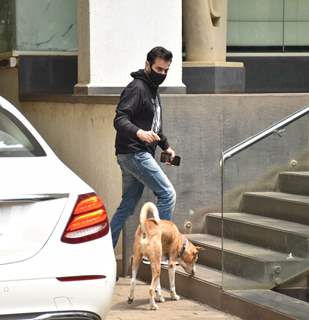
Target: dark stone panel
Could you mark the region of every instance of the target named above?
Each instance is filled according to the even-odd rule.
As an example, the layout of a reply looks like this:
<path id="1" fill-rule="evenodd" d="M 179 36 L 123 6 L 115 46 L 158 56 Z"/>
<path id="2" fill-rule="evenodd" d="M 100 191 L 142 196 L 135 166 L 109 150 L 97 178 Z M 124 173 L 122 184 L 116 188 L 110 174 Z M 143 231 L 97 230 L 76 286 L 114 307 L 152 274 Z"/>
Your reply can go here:
<path id="1" fill-rule="evenodd" d="M 197 67 L 183 66 L 183 81 L 187 88 L 187 94 L 218 93 L 239 93 L 244 92 L 245 88 L 245 69 L 241 67 Z"/>
<path id="2" fill-rule="evenodd" d="M 246 57 L 240 56 L 238 57 L 228 57 L 228 61 L 232 61 L 243 62 L 246 70 L 246 92 L 251 93 L 289 92 L 309 92 L 309 57 L 296 56 L 292 57 L 281 57 L 283 56 L 269 57 L 262 56 Z"/>
<path id="3" fill-rule="evenodd" d="M 68 94 L 73 93 L 75 84 L 77 83 L 77 56 L 21 56 L 19 59 L 19 94 L 24 96 L 26 95 L 49 94 Z"/>

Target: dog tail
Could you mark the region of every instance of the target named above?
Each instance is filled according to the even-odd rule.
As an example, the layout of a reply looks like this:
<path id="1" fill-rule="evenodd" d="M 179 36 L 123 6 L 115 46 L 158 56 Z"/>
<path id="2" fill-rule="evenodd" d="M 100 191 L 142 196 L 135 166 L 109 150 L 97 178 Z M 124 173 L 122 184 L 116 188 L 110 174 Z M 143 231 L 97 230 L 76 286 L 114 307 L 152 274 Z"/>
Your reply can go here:
<path id="1" fill-rule="evenodd" d="M 149 212 L 151 212 L 156 223 L 157 223 L 160 221 L 159 214 L 157 207 L 151 202 L 146 202 L 143 206 L 141 210 L 140 217 L 140 224 L 143 235 L 147 233 L 145 226 L 145 223 L 147 219 L 148 213 Z"/>

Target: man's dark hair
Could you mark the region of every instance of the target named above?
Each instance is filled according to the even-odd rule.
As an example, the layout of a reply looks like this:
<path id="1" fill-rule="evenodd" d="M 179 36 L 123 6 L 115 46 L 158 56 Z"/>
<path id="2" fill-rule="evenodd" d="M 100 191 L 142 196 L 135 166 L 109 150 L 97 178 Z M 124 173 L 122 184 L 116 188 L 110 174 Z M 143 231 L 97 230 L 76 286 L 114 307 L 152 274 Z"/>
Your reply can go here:
<path id="1" fill-rule="evenodd" d="M 160 58 L 166 61 L 172 61 L 173 56 L 171 51 L 168 50 L 160 46 L 157 46 L 150 50 L 147 55 L 147 60 L 151 66 L 155 63 L 155 59 L 158 58 Z"/>

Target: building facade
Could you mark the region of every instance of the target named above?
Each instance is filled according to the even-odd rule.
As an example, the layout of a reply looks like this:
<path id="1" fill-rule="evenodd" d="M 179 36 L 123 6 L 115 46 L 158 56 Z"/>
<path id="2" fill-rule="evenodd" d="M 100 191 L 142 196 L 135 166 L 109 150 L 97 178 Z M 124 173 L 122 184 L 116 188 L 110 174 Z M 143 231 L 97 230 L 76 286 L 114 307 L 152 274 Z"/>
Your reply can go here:
<path id="1" fill-rule="evenodd" d="M 304 0 L 267 0 L 257 1 L 249 0 L 173 1 L 157 3 L 157 8 L 164 8 L 165 15 L 158 19 L 148 7 L 146 2 L 136 0 L 126 5 L 112 1 L 90 2 L 85 0 L 47 1 L 2 0 L 0 11 L 1 18 L 0 53 L 2 58 L 17 57 L 19 61 L 19 89 L 21 94 L 60 93 L 71 93 L 75 90 L 81 93 L 118 93 L 129 79 L 128 75 L 132 69 L 139 67 L 139 61 L 144 59 L 146 49 L 159 42 L 173 49 L 175 58 L 168 91 L 175 93 L 185 92 L 185 84 L 189 93 L 236 92 L 307 92 L 309 84 L 307 75 L 309 46 L 309 39 L 306 31 L 309 23 L 309 3 Z M 218 77 L 224 75 L 229 83 L 220 84 L 212 73 Z M 187 74 L 187 67 L 194 62 L 202 63 Z M 127 61 L 121 69 L 116 67 L 120 61 Z M 80 57 L 78 61 L 78 43 L 80 43 Z M 135 14 L 140 19 L 129 19 Z M 199 88 L 201 81 L 206 84 Z M 116 55 L 118 61 L 112 61 Z"/>
<path id="2" fill-rule="evenodd" d="M 157 0 L 155 7 L 152 1 L 138 0 L 126 1 L 104 0 L 2 0 L 0 6 L 0 94 L 14 102 L 31 121 L 64 162 L 90 184 L 101 196 L 111 217 L 121 198 L 121 178 L 114 154 L 114 137 L 113 118 L 121 89 L 130 81 L 129 73 L 144 66 L 145 56 L 149 49 L 159 44 L 171 49 L 175 57 L 163 91 L 165 129 L 171 143 L 183 160 L 179 168 L 165 168 L 177 191 L 177 205 L 174 220 L 181 230 L 185 230 L 188 221 L 192 221 L 194 231 L 199 231 L 205 217 L 198 212 L 220 211 L 222 203 L 222 184 L 219 161 L 223 151 L 309 103 L 308 41 L 309 3 L 304 0 L 203 0 Z M 264 185 L 274 185 L 274 177 L 281 169 L 289 169 L 290 160 L 299 160 L 303 150 L 285 153 L 284 162 L 278 160 L 275 142 L 267 150 L 275 150 L 268 162 L 269 168 L 252 156 L 233 166 L 232 171 L 238 174 L 237 179 L 233 176 L 235 201 L 239 201 L 239 191 L 248 177 L 253 181 L 265 177 Z M 132 241 L 137 222 L 136 215 L 131 217 L 126 227 L 123 242 L 117 249 L 125 273 L 128 267 Z M 147 190 L 142 200 L 153 199 Z M 301 131 L 301 139 L 306 142 L 307 132 Z M 295 146 L 296 140 L 287 140 Z M 250 164 L 249 169 L 243 170 L 244 166 Z"/>

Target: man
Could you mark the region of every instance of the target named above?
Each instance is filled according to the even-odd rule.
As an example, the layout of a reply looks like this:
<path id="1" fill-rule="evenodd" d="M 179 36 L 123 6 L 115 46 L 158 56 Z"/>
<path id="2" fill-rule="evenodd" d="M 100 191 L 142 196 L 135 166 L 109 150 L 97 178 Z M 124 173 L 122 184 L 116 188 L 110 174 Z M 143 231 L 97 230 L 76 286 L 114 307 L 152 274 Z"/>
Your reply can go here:
<path id="1" fill-rule="evenodd" d="M 153 191 L 157 198 L 157 205 L 161 219 L 170 220 L 175 206 L 176 198 L 176 193 L 171 183 L 154 158 L 155 151 L 157 144 L 163 150 L 171 155 L 171 161 L 175 155 L 174 150 L 170 147 L 167 140 L 162 131 L 162 116 L 161 103 L 158 91 L 158 87 L 165 79 L 169 69 L 172 59 L 172 53 L 162 47 L 154 47 L 147 55 L 147 60 L 145 63 L 145 68 L 130 74 L 134 79 L 122 92 L 119 103 L 116 110 L 116 115 L 114 121 L 114 126 L 117 132 L 115 146 L 116 150 L 117 160 L 122 172 L 122 200 L 111 221 L 111 226 L 113 245 L 115 248 L 122 228 L 128 216 L 133 214 L 136 206 L 142 195 L 145 185 Z"/>

